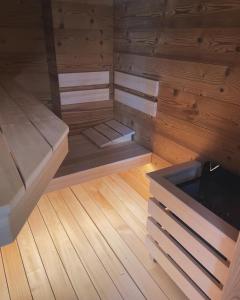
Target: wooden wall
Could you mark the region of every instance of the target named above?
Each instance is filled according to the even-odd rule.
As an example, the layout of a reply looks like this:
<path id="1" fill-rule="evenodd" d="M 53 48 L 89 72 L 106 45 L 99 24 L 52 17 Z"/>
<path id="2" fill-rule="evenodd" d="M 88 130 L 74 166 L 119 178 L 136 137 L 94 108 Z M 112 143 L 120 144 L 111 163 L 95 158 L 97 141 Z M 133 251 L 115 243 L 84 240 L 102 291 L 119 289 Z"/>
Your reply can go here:
<path id="1" fill-rule="evenodd" d="M 48 70 L 45 46 L 44 33 L 42 20 L 41 1 L 29 0 L 10 0 L 8 1 L 2 1 L 0 13 L 0 74 L 11 73 L 13 77 L 27 89 L 38 97 L 42 101 L 50 107 L 51 107 L 51 101 L 49 81 Z"/>
<path id="2" fill-rule="evenodd" d="M 58 72 L 59 74 L 66 73 L 74 73 L 104 71 L 112 71 L 113 59 L 113 5 L 112 0 L 105 0 L 101 1 L 97 0 L 52 0 L 53 10 L 54 30 Z M 72 134 L 80 132 L 84 128 L 97 124 L 112 118 L 113 112 L 113 105 L 112 101 L 92 101 L 88 103 L 75 104 L 62 106 L 62 113 L 63 119 L 69 125 Z M 103 88 L 102 86 L 94 86 L 86 87 L 79 86 L 73 88 L 76 90 Z M 111 91 L 111 100 L 112 98 L 112 89 Z"/>
<path id="3" fill-rule="evenodd" d="M 115 107 L 115 117 L 126 124 L 135 128 L 137 132 L 136 139 L 145 146 L 152 148 L 154 152 L 173 162 L 180 162 L 195 158 L 199 156 L 205 159 L 216 159 L 232 170 L 240 171 L 240 17 L 240 1 L 216 0 L 193 1 L 189 0 L 120 0 L 115 0 L 115 19 L 114 64 L 116 70 L 140 76 L 160 80 L 160 86 L 157 117 L 153 118 L 116 102 Z"/>

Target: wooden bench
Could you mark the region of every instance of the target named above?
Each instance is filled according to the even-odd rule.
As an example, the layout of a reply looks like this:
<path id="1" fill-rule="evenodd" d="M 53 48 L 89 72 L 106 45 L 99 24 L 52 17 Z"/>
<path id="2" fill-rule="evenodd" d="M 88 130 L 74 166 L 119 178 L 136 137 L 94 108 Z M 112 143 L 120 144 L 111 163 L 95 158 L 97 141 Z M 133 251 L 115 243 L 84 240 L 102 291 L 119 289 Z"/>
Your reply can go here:
<path id="1" fill-rule="evenodd" d="M 55 174 L 66 155 L 68 151 L 68 127 L 48 109 L 25 91 L 14 82 L 7 79 L 0 79 L 0 181 L 0 246 L 10 243 L 14 240 L 52 178 Z"/>

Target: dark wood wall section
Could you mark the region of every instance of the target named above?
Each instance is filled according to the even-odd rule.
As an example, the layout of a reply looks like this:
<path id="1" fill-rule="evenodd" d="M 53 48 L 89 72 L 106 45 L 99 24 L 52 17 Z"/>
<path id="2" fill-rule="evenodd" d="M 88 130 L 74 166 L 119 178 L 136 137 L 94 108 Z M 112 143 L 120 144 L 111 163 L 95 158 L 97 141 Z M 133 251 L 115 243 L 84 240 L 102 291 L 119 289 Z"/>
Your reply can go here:
<path id="1" fill-rule="evenodd" d="M 105 71 L 112 71 L 113 61 L 113 0 L 105 0 L 101 1 L 97 0 L 52 0 L 55 38 L 58 73 L 75 73 Z M 81 103 L 76 103 L 62 106 L 62 112 L 63 118 L 70 127 L 71 134 L 77 133 L 85 128 L 102 122 L 111 119 L 113 115 L 112 88 L 112 79 L 107 86 L 83 86 L 71 87 L 74 91 L 78 90 L 91 89 L 106 88 L 110 86 L 110 100 L 106 101 L 100 101 L 106 99 L 98 99 L 98 101 L 92 101 Z"/>
<path id="2" fill-rule="evenodd" d="M 10 73 L 12 77 L 41 100 L 42 102 L 51 107 L 50 85 L 49 82 L 47 62 L 43 26 L 42 20 L 41 1 L 29 0 L 12 0 L 8 1 L 2 1 L 0 13 L 0 74 Z"/>
<path id="3" fill-rule="evenodd" d="M 240 171 L 240 41 L 240 1 L 214 0 L 197 1 L 187 0 L 115 0 L 115 23 L 114 62 L 116 70 L 144 77 L 156 79 L 160 81 L 157 118 L 152 118 L 131 108 L 116 102 L 115 107 L 115 114 L 116 118 L 135 129 L 137 133 L 136 139 L 141 143 L 172 162 L 180 162 L 200 156 L 206 159 L 214 159 L 219 161 L 229 168 L 236 171 Z"/>

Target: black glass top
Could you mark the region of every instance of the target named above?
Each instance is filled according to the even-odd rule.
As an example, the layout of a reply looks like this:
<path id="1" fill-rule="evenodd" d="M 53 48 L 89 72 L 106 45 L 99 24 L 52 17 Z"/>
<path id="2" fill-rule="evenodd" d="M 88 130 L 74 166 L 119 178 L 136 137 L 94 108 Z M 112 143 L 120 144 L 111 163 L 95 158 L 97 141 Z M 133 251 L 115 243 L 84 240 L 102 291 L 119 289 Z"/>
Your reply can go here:
<path id="1" fill-rule="evenodd" d="M 226 170 L 222 167 L 218 165 L 209 162 L 204 165 L 203 170 L 201 177 L 178 185 L 177 186 L 196 200 L 234 227 L 240 230 L 240 176 L 234 174 Z"/>

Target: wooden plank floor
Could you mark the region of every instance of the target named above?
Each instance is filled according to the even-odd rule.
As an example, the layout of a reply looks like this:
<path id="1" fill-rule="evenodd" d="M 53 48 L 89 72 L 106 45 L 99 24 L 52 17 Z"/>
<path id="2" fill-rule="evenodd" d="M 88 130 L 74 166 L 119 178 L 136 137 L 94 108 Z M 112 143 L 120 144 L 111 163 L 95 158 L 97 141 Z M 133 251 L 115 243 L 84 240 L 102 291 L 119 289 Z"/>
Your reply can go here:
<path id="1" fill-rule="evenodd" d="M 148 183 L 144 173 L 155 169 L 152 163 L 120 174 L 116 174 L 52 193 L 43 196 L 14 243 L 0 249 L 0 299 L 24 300 L 31 299 L 47 300 L 52 299 L 61 299 L 65 300 L 78 299 L 107 299 L 111 300 L 120 299 L 138 300 L 145 299 L 187 299 L 160 267 L 150 259 L 144 244 L 146 233 L 145 225 L 147 217 L 147 201 L 143 199 L 149 196 Z M 166 162 L 162 161 L 161 166 L 167 166 Z"/>

